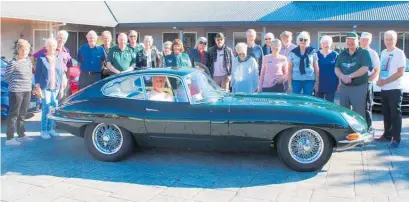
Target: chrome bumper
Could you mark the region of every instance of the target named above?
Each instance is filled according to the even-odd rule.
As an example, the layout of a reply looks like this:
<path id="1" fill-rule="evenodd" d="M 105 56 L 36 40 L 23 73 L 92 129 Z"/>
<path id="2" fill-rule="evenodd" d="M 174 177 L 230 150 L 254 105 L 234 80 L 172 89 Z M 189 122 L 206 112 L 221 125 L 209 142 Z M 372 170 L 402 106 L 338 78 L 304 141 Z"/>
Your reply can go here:
<path id="1" fill-rule="evenodd" d="M 363 143 L 368 142 L 374 139 L 374 138 L 373 134 L 366 132 L 368 133 L 361 134 L 360 138 L 359 138 L 355 140 L 342 140 L 336 141 L 340 144 L 346 144 Z"/>
<path id="2" fill-rule="evenodd" d="M 67 122 L 82 123 L 91 123 L 94 121 L 84 120 L 78 119 L 66 118 L 58 117 L 51 115 L 47 115 L 47 117 L 48 119 L 53 120 L 57 122 Z"/>

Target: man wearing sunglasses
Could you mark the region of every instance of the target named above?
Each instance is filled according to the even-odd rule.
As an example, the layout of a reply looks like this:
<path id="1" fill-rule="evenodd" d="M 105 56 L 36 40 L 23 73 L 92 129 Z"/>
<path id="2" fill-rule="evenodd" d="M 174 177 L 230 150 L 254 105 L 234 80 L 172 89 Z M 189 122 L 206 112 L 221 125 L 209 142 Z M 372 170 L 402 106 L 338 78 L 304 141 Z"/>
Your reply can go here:
<path id="1" fill-rule="evenodd" d="M 208 61 L 209 69 L 211 76 L 216 83 L 220 86 L 227 91 L 229 91 L 231 78 L 231 70 L 233 55 L 232 49 L 225 45 L 225 38 L 223 33 L 218 33 L 215 38 L 215 45 L 209 49 Z"/>
<path id="2" fill-rule="evenodd" d="M 346 39 L 346 43 L 347 49 L 340 53 L 335 68 L 335 72 L 337 76 L 341 82 L 339 93 L 340 99 L 340 105 L 349 109 L 352 107 L 353 111 L 357 112 L 359 114 L 364 118 L 366 117 L 366 100 L 368 88 L 368 71 L 372 71 L 373 67 L 371 59 L 370 54 L 367 50 L 359 46 L 358 40 L 358 36 L 355 32 L 347 33 Z"/>
<path id="3" fill-rule="evenodd" d="M 143 46 L 137 42 L 138 37 L 138 33 L 134 30 L 130 30 L 129 33 L 128 37 L 129 41 L 128 47 L 130 47 L 133 51 L 133 52 L 134 55 L 132 56 L 136 57 L 136 53 L 143 49 Z"/>

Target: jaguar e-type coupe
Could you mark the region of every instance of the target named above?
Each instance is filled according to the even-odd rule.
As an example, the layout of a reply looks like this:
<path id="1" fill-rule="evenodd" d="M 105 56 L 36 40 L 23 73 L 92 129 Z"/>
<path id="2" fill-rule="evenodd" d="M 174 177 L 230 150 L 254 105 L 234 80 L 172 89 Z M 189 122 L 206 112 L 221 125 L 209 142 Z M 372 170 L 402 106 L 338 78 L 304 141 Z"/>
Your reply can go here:
<path id="1" fill-rule="evenodd" d="M 56 126 L 84 139 L 87 149 L 95 159 L 106 161 L 118 161 L 129 155 L 135 147 L 145 148 L 160 147 L 231 151 L 266 150 L 276 149 L 279 156 L 288 166 L 297 171 L 314 171 L 322 168 L 330 158 L 334 150 L 344 150 L 361 144 L 374 137 L 367 131 L 367 124 L 361 116 L 352 111 L 321 99 L 310 96 L 280 93 L 235 94 L 225 92 L 203 71 L 193 68 L 157 68 L 125 73 L 106 78 L 83 89 L 68 98 L 57 108 L 47 116 L 57 122 Z"/>

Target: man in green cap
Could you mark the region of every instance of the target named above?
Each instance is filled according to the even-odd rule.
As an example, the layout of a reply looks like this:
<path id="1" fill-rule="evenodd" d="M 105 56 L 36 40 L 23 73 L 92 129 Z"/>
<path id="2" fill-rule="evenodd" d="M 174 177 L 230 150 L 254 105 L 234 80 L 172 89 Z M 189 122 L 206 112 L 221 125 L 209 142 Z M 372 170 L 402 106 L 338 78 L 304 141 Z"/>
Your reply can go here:
<path id="1" fill-rule="evenodd" d="M 368 71 L 372 71 L 373 67 L 372 66 L 371 58 L 369 52 L 365 49 L 359 47 L 358 35 L 354 32 L 352 32 L 347 34 L 346 39 L 346 43 L 347 49 L 341 52 L 336 63 L 335 73 L 338 77 L 340 81 L 339 91 L 340 95 L 340 105 L 349 109 L 351 109 L 359 114 L 364 118 L 366 117 L 366 102 L 368 79 Z"/>
<path id="2" fill-rule="evenodd" d="M 107 61 L 107 66 L 110 71 L 115 74 L 119 74 L 119 73 L 128 71 L 132 71 L 135 67 L 136 60 L 134 55 L 133 54 L 133 50 L 129 47 L 127 45 L 127 37 L 125 33 L 122 33 L 118 35 L 118 45 L 111 48 L 108 54 Z"/>

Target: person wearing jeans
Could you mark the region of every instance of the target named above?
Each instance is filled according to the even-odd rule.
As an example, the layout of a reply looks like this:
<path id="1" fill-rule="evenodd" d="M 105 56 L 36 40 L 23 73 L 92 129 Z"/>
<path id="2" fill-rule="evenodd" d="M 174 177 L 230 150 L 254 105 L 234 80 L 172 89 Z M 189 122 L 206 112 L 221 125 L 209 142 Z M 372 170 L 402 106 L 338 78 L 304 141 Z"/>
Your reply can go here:
<path id="1" fill-rule="evenodd" d="M 396 47 L 397 39 L 397 32 L 390 30 L 384 33 L 384 41 L 386 48 L 381 54 L 381 68 L 380 77 L 376 84 L 381 88 L 382 107 L 382 111 L 384 118 L 384 134 L 377 140 L 382 141 L 390 141 L 389 148 L 397 148 L 399 145 L 401 140 L 402 120 L 402 116 L 401 105 L 403 97 L 403 91 L 402 93 L 403 83 L 402 77 L 405 71 L 406 63 L 406 57 L 403 51 Z"/>
<path id="2" fill-rule="evenodd" d="M 7 137 L 5 144 L 10 145 L 16 146 L 21 145 L 21 142 L 25 141 L 29 141 L 34 140 L 26 135 L 25 136 L 24 120 L 31 100 L 32 80 L 33 75 L 32 72 L 32 65 L 31 61 L 28 57 L 30 46 L 29 42 L 23 39 L 19 39 L 16 44 L 15 51 L 16 56 L 11 61 L 8 66 L 6 70 L 5 76 L 5 80 L 8 84 L 9 98 L 9 107 L 10 107 L 6 133 Z M 17 122 L 17 129 L 18 137 L 14 138 L 15 126 Z"/>
<path id="3" fill-rule="evenodd" d="M 62 63 L 62 58 L 55 54 L 57 43 L 56 39 L 50 38 L 46 40 L 45 46 L 48 52 L 39 57 L 37 62 L 35 75 L 36 89 L 36 93 L 42 100 L 42 106 L 41 129 L 41 137 L 44 139 L 49 139 L 53 136 L 59 136 L 59 134 L 55 132 L 55 125 L 54 121 L 48 119 L 47 115 L 50 111 L 51 107 L 58 107 L 58 99 L 63 97 L 65 91 L 61 90 L 62 86 L 62 78 L 64 71 Z"/>
<path id="4" fill-rule="evenodd" d="M 308 32 L 303 31 L 298 35 L 297 39 L 298 47 L 297 47 L 291 51 L 288 57 L 289 66 L 288 75 L 288 92 L 292 92 L 297 94 L 312 95 L 314 88 L 317 93 L 318 89 L 319 76 L 318 61 L 317 54 L 315 49 L 310 46 L 310 36 Z"/>

